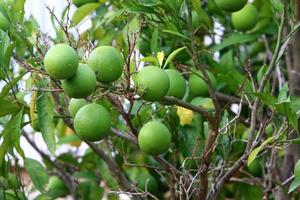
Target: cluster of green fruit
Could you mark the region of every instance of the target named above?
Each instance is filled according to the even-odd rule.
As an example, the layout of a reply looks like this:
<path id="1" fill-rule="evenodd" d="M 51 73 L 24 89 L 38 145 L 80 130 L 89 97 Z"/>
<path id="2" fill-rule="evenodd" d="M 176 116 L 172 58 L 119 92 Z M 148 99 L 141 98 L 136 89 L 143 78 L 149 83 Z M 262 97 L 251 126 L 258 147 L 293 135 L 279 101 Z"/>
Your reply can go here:
<path id="1" fill-rule="evenodd" d="M 248 0 L 215 0 L 216 4 L 222 9 L 228 12 L 232 12 L 231 17 L 232 24 L 234 28 L 240 31 L 245 31 L 250 30 L 255 27 L 258 21 L 258 12 L 255 6 L 249 3 L 248 2 L 247 4 Z"/>
<path id="2" fill-rule="evenodd" d="M 111 123 L 109 112 L 102 106 L 95 103 L 89 103 L 84 99 L 90 95 L 95 91 L 97 80 L 104 83 L 109 83 L 117 80 L 122 74 L 124 61 L 120 52 L 113 47 L 107 46 L 102 46 L 95 49 L 91 52 L 88 60 L 88 64 L 83 64 L 79 63 L 79 58 L 75 50 L 67 44 L 57 44 L 50 49 L 46 54 L 44 60 L 45 69 L 52 78 L 62 81 L 62 87 L 68 96 L 72 98 L 69 104 L 69 111 L 74 120 L 74 128 L 77 134 L 81 139 L 89 141 L 98 141 L 105 137 L 109 132 Z"/>
<path id="3" fill-rule="evenodd" d="M 81 139 L 92 142 L 101 140 L 109 134 L 111 125 L 111 118 L 109 112 L 102 105 L 95 103 L 89 103 L 85 98 L 91 95 L 95 92 L 97 81 L 108 84 L 118 80 L 122 74 L 123 70 L 124 60 L 121 54 L 116 48 L 108 46 L 101 46 L 95 49 L 90 53 L 87 64 L 83 64 L 79 63 L 79 58 L 75 50 L 67 44 L 58 44 L 49 49 L 45 56 L 44 61 L 45 68 L 48 74 L 53 78 L 62 81 L 62 87 L 67 95 L 71 98 L 68 108 L 70 114 L 74 121 L 74 128 L 76 133 Z M 135 83 L 138 93 L 144 100 L 151 101 L 160 101 L 166 96 L 172 96 L 181 99 L 186 95 L 187 89 L 186 79 L 175 69 L 170 69 L 164 70 L 155 66 L 146 66 L 138 72 L 135 78 Z M 141 129 L 138 138 L 140 148 L 144 151 L 150 154 L 155 155 L 161 154 L 168 150 L 171 142 L 171 134 L 167 127 L 162 123 L 158 121 L 152 121 L 145 124 Z M 208 87 L 202 76 L 202 72 L 198 71 L 190 75 L 189 80 L 189 89 L 192 96 L 208 96 Z M 207 71 L 208 76 L 213 86 L 216 87 L 216 80 L 214 76 L 211 72 Z"/>

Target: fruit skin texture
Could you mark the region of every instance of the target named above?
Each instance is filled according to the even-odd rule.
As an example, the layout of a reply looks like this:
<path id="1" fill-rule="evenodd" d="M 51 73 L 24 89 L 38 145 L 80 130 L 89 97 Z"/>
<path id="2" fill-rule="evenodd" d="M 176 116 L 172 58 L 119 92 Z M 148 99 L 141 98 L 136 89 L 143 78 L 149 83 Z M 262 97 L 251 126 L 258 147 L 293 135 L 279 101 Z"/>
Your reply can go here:
<path id="1" fill-rule="evenodd" d="M 71 97 L 76 98 L 83 98 L 88 96 L 93 93 L 96 87 L 96 82 L 97 82 L 95 73 L 94 72 L 88 65 L 83 64 L 79 64 L 78 68 L 76 73 L 72 78 L 65 80 L 62 81 L 62 87 L 67 94 Z"/>
<path id="2" fill-rule="evenodd" d="M 207 96 L 208 94 L 208 87 L 206 83 L 201 77 L 202 77 L 202 73 L 199 71 L 196 73 L 199 75 L 194 74 L 194 73 L 190 75 L 189 81 L 189 85 L 191 94 L 195 95 L 196 96 Z M 214 76 L 211 72 L 207 71 L 208 76 L 211 82 L 213 87 L 215 88 L 216 86 L 216 80 Z"/>
<path id="3" fill-rule="evenodd" d="M 73 48 L 66 44 L 58 44 L 49 49 L 45 56 L 44 61 L 45 68 L 51 77 L 61 80 L 70 78 L 75 75 L 79 63 L 79 59 L 78 56 L 76 52 Z"/>
<path id="4" fill-rule="evenodd" d="M 181 74 L 177 70 L 173 69 L 168 69 L 164 71 L 168 74 L 168 75 L 170 83 L 169 89 L 167 93 L 167 96 L 171 96 L 175 97 L 179 99 L 181 99 L 184 97 L 186 90 L 186 84 L 185 80 Z"/>
<path id="5" fill-rule="evenodd" d="M 136 77 L 136 82 L 138 89 L 138 94 L 144 99 L 148 101 L 157 101 L 162 99 L 167 93 L 169 89 L 170 83 L 168 75 L 164 70 L 158 67 L 152 66 L 148 66 L 139 71 Z"/>
<path id="6" fill-rule="evenodd" d="M 111 119 L 110 115 L 106 109 L 102 106 L 98 104 L 94 103 L 91 103 L 86 105 L 79 109 L 79 110 L 75 116 L 74 121 L 74 127 L 75 131 L 80 138 L 84 140 L 91 141 L 91 142 L 98 141 L 102 139 L 110 133 Z"/>
<path id="7" fill-rule="evenodd" d="M 9 29 L 9 24 L 10 26 L 9 22 L 5 16 L 0 12 L 0 29 L 4 30 L 5 31 Z"/>
<path id="8" fill-rule="evenodd" d="M 218 6 L 219 7 L 224 10 L 228 12 L 235 12 L 240 10 L 246 5 L 248 1 L 246 0 L 215 0 L 215 2 Z"/>
<path id="9" fill-rule="evenodd" d="M 121 54 L 116 48 L 109 46 L 102 46 L 93 50 L 89 56 L 88 63 L 91 68 L 95 71 L 97 78 L 100 82 L 107 83 L 109 83 L 117 80 L 122 74 L 123 70 L 124 60 Z"/>
<path id="10" fill-rule="evenodd" d="M 258 21 L 258 12 L 255 6 L 251 4 L 247 4 L 243 9 L 237 12 L 232 13 L 231 19 L 233 27 L 236 29 L 240 31 L 246 31 L 251 29 L 254 28 Z"/>
<path id="11" fill-rule="evenodd" d="M 170 145 L 171 141 L 171 135 L 167 127 L 162 123 L 158 121 L 152 121 L 147 123 L 141 128 L 141 129 L 138 136 L 138 142 L 141 149 L 143 151 L 152 155 L 158 155 L 163 153 L 167 151 Z"/>
<path id="12" fill-rule="evenodd" d="M 72 3 L 78 7 L 82 6 L 83 5 L 88 3 L 99 2 L 98 0 L 75 0 L 71 1 L 74 2 Z"/>
<path id="13" fill-rule="evenodd" d="M 89 103 L 84 99 L 78 99 L 72 98 L 69 103 L 68 110 L 72 118 L 74 118 L 79 109 L 85 105 Z"/>

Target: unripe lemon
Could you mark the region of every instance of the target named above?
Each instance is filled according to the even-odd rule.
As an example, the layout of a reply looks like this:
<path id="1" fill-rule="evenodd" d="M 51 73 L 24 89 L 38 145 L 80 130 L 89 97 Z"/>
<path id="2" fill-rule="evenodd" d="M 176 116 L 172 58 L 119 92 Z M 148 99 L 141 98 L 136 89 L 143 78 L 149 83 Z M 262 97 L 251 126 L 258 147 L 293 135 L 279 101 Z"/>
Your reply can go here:
<path id="1" fill-rule="evenodd" d="M 71 1 L 74 2 L 72 3 L 78 7 L 82 6 L 83 5 L 88 3 L 99 2 L 98 0 L 75 0 Z"/>
<path id="2" fill-rule="evenodd" d="M 203 77 L 202 73 L 199 71 L 198 70 L 197 74 L 191 74 L 189 80 L 189 85 L 191 94 L 195 96 L 207 96 L 208 94 L 208 87 L 206 83 L 202 77 Z M 211 82 L 213 87 L 215 88 L 216 86 L 216 80 L 214 76 L 211 72 L 207 71 L 208 76 Z"/>
<path id="3" fill-rule="evenodd" d="M 97 78 L 100 82 L 109 83 L 117 80 L 122 74 L 123 70 L 124 60 L 121 54 L 116 48 L 109 46 L 102 46 L 93 50 L 89 56 L 88 63 L 91 68 L 95 71 Z"/>
<path id="4" fill-rule="evenodd" d="M 228 12 L 235 12 L 240 10 L 246 5 L 248 1 L 246 0 L 215 0 L 215 3 L 222 9 Z"/>
<path id="5" fill-rule="evenodd" d="M 162 99 L 167 93 L 169 89 L 170 83 L 168 75 L 164 70 L 158 67 L 152 66 L 148 66 L 139 71 L 136 77 L 136 82 L 138 90 L 138 94 L 144 99 L 148 101 L 157 101 Z"/>
<path id="6" fill-rule="evenodd" d="M 74 118 L 79 109 L 85 105 L 89 103 L 84 99 L 78 99 L 72 98 L 69 103 L 68 110 L 72 118 Z"/>
<path id="7" fill-rule="evenodd" d="M 44 61 L 45 68 L 51 77 L 62 80 L 62 79 L 66 79 L 70 78 L 75 75 L 79 63 L 79 59 L 78 56 L 76 52 L 73 48 L 66 44 L 58 44 L 49 49 L 45 56 Z"/>
<path id="8" fill-rule="evenodd" d="M 170 84 L 169 89 L 167 93 L 167 96 L 171 96 L 175 97 L 179 99 L 182 99 L 184 96 L 186 92 L 186 84 L 185 80 L 181 74 L 177 70 L 173 69 L 169 69 L 165 70 L 169 78 Z"/>
<path id="9" fill-rule="evenodd" d="M 74 120 L 74 128 L 77 134 L 81 139 L 93 142 L 98 141 L 102 139 L 109 134 L 110 130 L 111 123 L 111 119 L 110 115 L 106 109 L 102 106 L 98 104 L 94 103 L 91 103 L 86 105 L 79 109 L 79 110 L 76 114 Z"/>
<path id="10" fill-rule="evenodd" d="M 5 31 L 9 29 L 9 25 L 10 25 L 8 20 L 0 11 L 0 29 L 4 30 Z"/>
<path id="11" fill-rule="evenodd" d="M 93 93 L 96 87 L 96 76 L 93 70 L 87 65 L 83 64 L 79 64 L 78 68 L 76 73 L 72 78 L 65 80 L 62 81 L 62 87 L 67 94 L 71 97 L 76 98 L 83 98 L 88 96 Z"/>
<path id="12" fill-rule="evenodd" d="M 254 28 L 257 23 L 258 19 L 258 12 L 255 6 L 251 4 L 247 4 L 243 9 L 237 12 L 232 13 L 231 19 L 233 27 L 236 29 L 240 31 L 246 31 L 251 29 Z"/>
<path id="13" fill-rule="evenodd" d="M 167 127 L 162 123 L 158 121 L 152 121 L 147 123 L 141 128 L 138 136 L 138 140 L 139 146 L 141 150 L 152 155 L 158 155 L 163 153 L 167 151 L 170 146 L 171 140 L 171 135 Z"/>

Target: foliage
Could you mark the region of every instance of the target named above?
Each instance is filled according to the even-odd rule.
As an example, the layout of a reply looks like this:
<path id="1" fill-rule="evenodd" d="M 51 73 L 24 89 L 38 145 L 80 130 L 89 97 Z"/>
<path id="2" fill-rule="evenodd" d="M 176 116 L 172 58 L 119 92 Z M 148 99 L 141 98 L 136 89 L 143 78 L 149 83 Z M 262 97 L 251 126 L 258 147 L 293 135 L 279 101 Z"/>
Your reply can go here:
<path id="1" fill-rule="evenodd" d="M 300 100 L 292 90 L 290 73 L 287 62 L 287 48 L 300 26 L 295 23 L 297 2 L 276 0 L 254 0 L 252 8 L 258 13 L 254 18 L 258 20 L 254 28 L 243 32 L 235 30 L 231 22 L 231 14 L 218 7 L 214 0 L 110 0 L 88 1 L 78 8 L 69 0 L 60 18 L 56 16 L 51 8 L 47 7 L 56 34 L 42 33 L 37 22 L 32 16 L 25 18 L 24 0 L 0 0 L 0 100 L 0 199 L 23 199 L 37 191 L 39 196 L 35 199 L 52 199 L 70 194 L 74 199 L 101 199 L 105 194 L 110 199 L 118 199 L 122 193 L 138 199 L 277 199 L 276 193 L 271 193 L 279 188 L 292 199 L 300 198 L 296 191 L 300 185 L 299 160 L 296 165 L 295 174 L 286 182 L 280 179 L 279 168 L 284 165 L 286 153 L 285 148 L 291 144 L 299 144 L 298 132 L 299 104 Z M 64 90 L 63 81 L 49 75 L 44 59 L 51 46 L 65 43 L 77 52 L 71 56 L 79 59 L 83 66 L 93 65 L 97 81 L 96 89 L 92 84 L 87 95 L 80 93 L 81 105 L 68 106 L 72 96 Z M 150 138 L 146 145 L 159 149 L 151 154 L 141 151 L 138 138 L 140 129 L 146 124 L 154 120 L 162 126 L 167 135 L 171 134 L 171 141 L 161 141 L 160 131 L 155 132 L 156 145 L 166 143 L 157 147 Z M 186 92 L 182 99 L 166 95 L 170 84 L 166 69 L 177 70 L 187 85 Z M 93 103 L 96 117 L 91 115 L 91 111 L 84 113 L 84 121 L 78 117 L 81 131 L 76 134 L 73 123 L 77 111 Z M 26 139 L 42 158 L 42 162 L 28 158 L 20 144 L 20 138 Z M 30 191 L 25 193 L 20 173 L 24 166 L 33 183 Z M 63 51 L 54 51 L 50 63 L 55 66 L 58 55 L 62 64 L 67 60 Z M 77 81 L 71 93 L 84 90 L 89 78 L 84 76 L 85 81 Z M 40 144 L 35 143 L 34 138 L 40 133 L 49 151 L 43 152 Z M 88 19 L 92 26 L 80 33 L 78 29 Z M 59 154 L 56 149 L 66 144 L 70 151 Z M 79 155 L 74 149 L 82 149 L 84 142 L 87 146 L 83 155 Z M 91 129 L 92 140 L 81 135 Z M 49 186 L 53 179 L 59 180 L 59 187 Z M 17 175 L 18 181 L 12 182 L 11 174 Z M 105 112 L 106 121 L 102 128 L 101 121 Z M 1 26 L 3 18 L 10 25 Z M 85 121 L 92 122 L 90 126 L 82 125 Z M 95 139 L 96 128 L 101 135 Z M 62 75 L 71 71 L 63 70 Z M 100 69 L 106 72 L 99 73 Z"/>

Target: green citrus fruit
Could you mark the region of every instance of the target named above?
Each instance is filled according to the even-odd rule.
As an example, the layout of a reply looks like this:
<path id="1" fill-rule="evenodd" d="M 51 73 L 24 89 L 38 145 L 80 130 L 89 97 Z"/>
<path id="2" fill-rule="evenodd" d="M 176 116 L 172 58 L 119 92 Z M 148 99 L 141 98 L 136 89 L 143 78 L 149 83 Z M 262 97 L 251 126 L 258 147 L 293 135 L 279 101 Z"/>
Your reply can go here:
<path id="1" fill-rule="evenodd" d="M 228 12 L 235 12 L 240 10 L 247 4 L 248 0 L 215 0 L 215 2 L 218 6 L 219 7 L 224 10 Z"/>
<path id="2" fill-rule="evenodd" d="M 9 22 L 5 16 L 0 12 L 0 29 L 4 30 L 5 31 L 9 29 Z"/>
<path id="3" fill-rule="evenodd" d="M 170 84 L 169 89 L 167 93 L 167 96 L 171 96 L 175 97 L 179 99 L 182 99 L 184 96 L 186 92 L 186 84 L 185 80 L 181 74 L 177 70 L 173 69 L 168 69 L 164 71 L 167 73 L 167 74 L 169 78 Z"/>
<path id="4" fill-rule="evenodd" d="M 139 71 L 136 77 L 136 83 L 138 90 L 138 94 L 144 99 L 150 101 L 157 101 L 161 99 L 167 94 L 170 84 L 169 78 L 167 73 L 162 69 L 158 67 L 152 66 L 148 66 Z"/>
<path id="5" fill-rule="evenodd" d="M 91 103 L 86 105 L 79 109 L 75 116 L 74 121 L 74 127 L 75 131 L 80 138 L 84 140 L 91 141 L 98 141 L 102 139 L 110 133 L 111 119 L 110 115 L 106 109 L 102 106 L 98 104 L 94 103 Z"/>
<path id="6" fill-rule="evenodd" d="M 158 155 L 163 153 L 167 151 L 170 145 L 171 141 L 171 135 L 167 127 L 162 123 L 158 121 L 152 121 L 147 123 L 141 128 L 141 129 L 138 136 L 138 142 L 141 149 L 143 151 L 152 155 Z"/>
<path id="7" fill-rule="evenodd" d="M 198 70 L 197 74 L 191 74 L 189 80 L 190 93 L 195 96 L 207 96 L 208 94 L 208 87 L 206 83 L 201 77 L 202 77 L 202 73 L 199 71 Z M 207 71 L 208 76 L 211 82 L 213 87 L 215 88 L 216 86 L 216 80 L 214 76 L 211 72 Z"/>
<path id="8" fill-rule="evenodd" d="M 251 29 L 254 28 L 257 23 L 258 19 L 258 12 L 255 6 L 251 4 L 247 4 L 244 8 L 237 12 L 232 13 L 231 18 L 232 23 L 235 29 L 239 30 L 240 31 L 246 31 Z"/>
<path id="9" fill-rule="evenodd" d="M 51 77 L 62 80 L 62 79 L 66 79 L 70 78 L 75 75 L 79 63 L 79 59 L 78 56 L 76 52 L 73 48 L 66 44 L 58 44 L 49 49 L 45 56 L 44 61 L 45 68 Z"/>
<path id="10" fill-rule="evenodd" d="M 99 2 L 98 0 L 75 0 L 71 1 L 74 2 L 72 3 L 78 7 L 82 6 L 83 5 L 88 3 Z"/>
<path id="11" fill-rule="evenodd" d="M 74 118 L 79 109 L 85 105 L 89 103 L 84 99 L 78 99 L 72 98 L 69 103 L 68 110 L 72 118 Z"/>
<path id="12" fill-rule="evenodd" d="M 68 189 L 63 181 L 57 176 L 51 176 L 49 180 L 48 189 L 51 195 L 57 197 L 63 197 L 67 195 L 68 193 Z"/>
<path id="13" fill-rule="evenodd" d="M 93 70 L 87 65 L 83 64 L 79 64 L 78 68 L 76 73 L 72 78 L 65 80 L 62 81 L 62 87 L 67 94 L 71 97 L 76 98 L 83 98 L 88 96 L 92 94 L 94 91 L 96 87 L 96 76 Z"/>
<path id="14" fill-rule="evenodd" d="M 102 46 L 93 50 L 89 56 L 88 63 L 94 70 L 96 72 L 97 78 L 100 82 L 109 83 L 115 81 L 122 75 L 123 69 L 124 60 L 121 54 L 116 48 L 109 46 Z"/>

